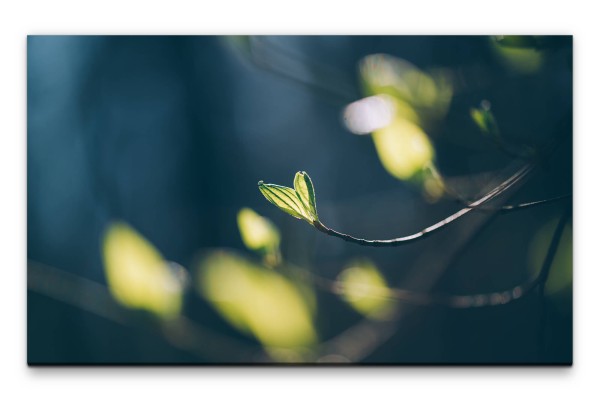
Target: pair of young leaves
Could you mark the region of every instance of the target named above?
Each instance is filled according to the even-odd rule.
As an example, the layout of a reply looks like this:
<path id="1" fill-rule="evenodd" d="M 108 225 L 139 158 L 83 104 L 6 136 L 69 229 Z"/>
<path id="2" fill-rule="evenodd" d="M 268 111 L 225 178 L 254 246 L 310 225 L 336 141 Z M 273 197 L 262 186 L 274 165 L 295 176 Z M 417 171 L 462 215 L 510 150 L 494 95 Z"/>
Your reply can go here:
<path id="1" fill-rule="evenodd" d="M 287 187 L 274 184 L 266 184 L 261 180 L 258 184 L 259 189 L 265 198 L 280 209 L 296 218 L 305 220 L 312 225 L 319 221 L 317 212 L 314 188 L 311 180 L 307 173 L 303 171 L 296 173 L 294 180 L 294 189 Z"/>

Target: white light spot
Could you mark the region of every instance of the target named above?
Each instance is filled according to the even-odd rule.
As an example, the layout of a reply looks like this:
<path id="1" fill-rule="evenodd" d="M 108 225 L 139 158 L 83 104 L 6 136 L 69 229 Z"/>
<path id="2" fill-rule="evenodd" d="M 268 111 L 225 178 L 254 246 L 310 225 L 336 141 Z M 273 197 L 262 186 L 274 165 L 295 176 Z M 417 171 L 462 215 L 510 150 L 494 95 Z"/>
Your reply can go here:
<path id="1" fill-rule="evenodd" d="M 348 105 L 344 111 L 344 121 L 348 129 L 355 134 L 367 134 L 375 130 L 385 127 L 391 123 L 395 114 L 395 107 L 393 102 L 387 95 L 378 95 L 361 99 Z"/>

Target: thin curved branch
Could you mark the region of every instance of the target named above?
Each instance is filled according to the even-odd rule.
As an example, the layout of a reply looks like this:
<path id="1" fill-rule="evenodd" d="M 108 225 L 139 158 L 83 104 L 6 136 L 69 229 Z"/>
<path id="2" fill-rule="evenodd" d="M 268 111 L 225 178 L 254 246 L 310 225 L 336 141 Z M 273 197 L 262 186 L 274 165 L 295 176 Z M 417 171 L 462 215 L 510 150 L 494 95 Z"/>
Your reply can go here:
<path id="1" fill-rule="evenodd" d="M 476 201 L 470 204 L 470 206 L 464 208 L 444 219 L 416 233 L 406 236 L 392 239 L 382 240 L 371 240 L 358 238 L 344 233 L 339 232 L 327 227 L 319 221 L 314 222 L 314 227 L 320 231 L 330 236 L 337 237 L 349 242 L 364 246 L 382 247 L 391 246 L 398 246 L 424 238 L 433 232 L 444 227 L 480 206 L 500 195 L 527 176 L 531 172 L 533 168 L 532 164 L 527 164 L 505 181 Z"/>
<path id="2" fill-rule="evenodd" d="M 555 230 L 540 272 L 534 277 L 520 284 L 503 291 L 485 293 L 469 295 L 452 295 L 427 293 L 397 288 L 388 288 L 387 294 L 375 296 L 378 298 L 389 299 L 422 306 L 437 305 L 460 309 L 503 305 L 523 297 L 533 291 L 536 287 L 544 285 L 547 279 L 570 213 L 570 206 L 562 216 Z M 317 275 L 305 269 L 297 268 L 287 265 L 287 267 L 308 275 L 311 281 L 322 289 L 335 294 L 340 294 L 345 292 L 343 283 Z"/>
<path id="3" fill-rule="evenodd" d="M 571 204 L 565 210 L 562 215 L 559 221 L 554 233 L 546 256 L 539 274 L 538 276 L 540 284 L 544 287 L 549 275 L 553 260 L 555 254 L 558 248 L 560 241 L 561 236 L 565 226 L 571 214 Z"/>
<path id="4" fill-rule="evenodd" d="M 541 205 L 558 201 L 572 197 L 572 194 L 566 194 L 554 197 L 540 200 L 527 202 L 518 204 L 501 206 L 502 207 L 494 207 L 482 205 L 480 206 L 472 206 L 472 203 L 467 202 L 467 207 L 474 208 L 480 211 L 494 212 L 507 213 Z"/>
<path id="5" fill-rule="evenodd" d="M 501 305 L 520 298 L 529 293 L 539 286 L 543 289 L 547 280 L 563 233 L 570 214 L 570 205 L 562 215 L 555 230 L 544 261 L 541 269 L 537 276 L 523 283 L 504 291 L 470 295 L 447 295 L 425 294 L 399 289 L 392 289 L 392 293 L 394 298 L 402 300 L 410 300 L 422 304 L 436 304 L 443 305 L 455 308 L 464 308 Z"/>
<path id="6" fill-rule="evenodd" d="M 451 188 L 447 187 L 444 183 L 444 191 L 447 196 L 459 203 L 465 207 L 475 208 L 480 211 L 506 213 L 555 202 L 572 197 L 572 193 L 557 196 L 545 199 L 521 203 L 520 204 L 508 205 L 497 207 L 482 205 L 475 206 L 473 201 L 466 198 Z M 435 177 L 445 183 L 447 179 L 441 175 L 434 166 L 429 166 L 430 170 Z"/>
<path id="7" fill-rule="evenodd" d="M 541 301 L 541 307 L 539 333 L 539 350 L 540 356 L 543 356 L 545 340 L 546 314 L 545 286 L 548 279 L 554 256 L 558 248 L 562 234 L 567 221 L 571 213 L 571 204 L 565 210 L 558 223 L 554 233 L 547 253 L 538 277 L 539 290 L 539 294 Z"/>

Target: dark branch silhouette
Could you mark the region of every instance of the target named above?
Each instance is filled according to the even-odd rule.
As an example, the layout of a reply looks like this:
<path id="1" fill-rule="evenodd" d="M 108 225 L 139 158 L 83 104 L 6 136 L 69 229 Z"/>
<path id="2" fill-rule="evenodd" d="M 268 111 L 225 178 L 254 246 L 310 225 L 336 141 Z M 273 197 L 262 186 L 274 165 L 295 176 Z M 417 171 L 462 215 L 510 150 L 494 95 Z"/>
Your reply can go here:
<path id="1" fill-rule="evenodd" d="M 327 227 L 319 221 L 314 222 L 314 227 L 325 234 L 343 239 L 343 240 L 364 246 L 382 247 L 391 246 L 398 246 L 421 239 L 429 235 L 435 231 L 445 227 L 450 223 L 456 220 L 487 202 L 497 197 L 526 177 L 532 171 L 533 167 L 531 164 L 527 164 L 505 181 L 476 201 L 464 208 L 444 219 L 416 233 L 402 237 L 384 240 L 371 240 L 358 238 L 344 233 L 339 232 Z"/>
<path id="2" fill-rule="evenodd" d="M 566 194 L 555 197 L 534 201 L 511 205 L 507 205 L 499 207 L 495 207 L 483 205 L 479 206 L 472 206 L 472 203 L 468 203 L 466 207 L 475 208 L 480 211 L 494 212 L 507 213 L 541 205 L 551 203 L 562 200 L 567 199 L 572 197 L 572 194 Z"/>
<path id="3" fill-rule="evenodd" d="M 469 295 L 454 295 L 427 293 L 397 288 L 388 288 L 387 294 L 376 296 L 380 298 L 391 299 L 422 306 L 437 305 L 453 308 L 470 308 L 503 305 L 523 297 L 539 286 L 541 290 L 547 281 L 563 232 L 570 215 L 570 205 L 563 214 L 555 230 L 540 272 L 534 277 L 507 290 Z M 337 294 L 344 293 L 345 289 L 343 283 L 317 275 L 305 269 L 288 266 L 287 267 L 309 276 L 310 280 L 324 290 Z"/>

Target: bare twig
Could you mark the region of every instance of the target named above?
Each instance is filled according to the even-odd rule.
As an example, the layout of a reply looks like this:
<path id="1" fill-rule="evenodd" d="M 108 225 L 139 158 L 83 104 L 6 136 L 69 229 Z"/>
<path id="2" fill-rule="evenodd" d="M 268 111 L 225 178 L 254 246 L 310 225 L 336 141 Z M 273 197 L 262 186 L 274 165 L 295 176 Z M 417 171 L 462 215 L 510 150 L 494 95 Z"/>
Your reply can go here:
<path id="1" fill-rule="evenodd" d="M 540 329 L 539 344 L 540 356 L 543 355 L 545 340 L 546 311 L 545 288 L 556 253 L 566 224 L 571 214 L 571 205 L 569 205 L 563 213 L 559 221 L 555 230 L 544 261 L 541 269 L 537 277 L 537 283 L 539 286 L 539 293 L 541 301 Z"/>
<path id="2" fill-rule="evenodd" d="M 397 333 L 401 319 L 406 318 L 413 310 L 408 303 L 399 303 L 389 318 L 390 321 L 380 322 L 367 318 L 328 341 L 323 348 L 326 351 L 338 351 L 351 360 L 358 361 L 363 359 L 370 354 Z M 472 239 L 490 224 L 498 213 L 475 216 L 476 223 L 467 226 L 456 235 L 452 241 L 440 243 L 439 253 L 445 256 L 439 261 L 430 253 L 423 254 L 415 264 L 415 276 L 407 281 L 409 285 L 430 290 L 435 282 L 443 272 L 455 263 L 459 254 L 465 250 Z M 369 341 L 365 341 L 365 345 L 359 344 L 351 340 L 357 336 L 365 333 L 369 334 Z"/>
<path id="3" fill-rule="evenodd" d="M 532 164 L 527 164 L 509 178 L 482 197 L 475 202 L 433 225 L 426 228 L 418 232 L 407 236 L 385 240 L 370 240 L 357 238 L 347 234 L 336 231 L 327 227 L 319 221 L 314 222 L 314 227 L 325 234 L 343 239 L 343 240 L 364 246 L 382 247 L 391 246 L 398 246 L 421 239 L 444 227 L 480 206 L 500 195 L 527 176 L 531 172 L 533 168 Z"/>
<path id="4" fill-rule="evenodd" d="M 388 299 L 421 306 L 429 306 L 434 305 L 452 308 L 472 308 L 503 305 L 523 297 L 532 291 L 547 280 L 547 273 L 543 273 L 550 267 L 556 251 L 556 246 L 553 241 L 549 248 L 544 267 L 536 276 L 524 282 L 505 290 L 486 293 L 463 295 L 436 294 L 397 288 L 388 288 L 383 294 L 377 286 L 377 295 L 369 295 L 369 285 L 365 284 L 363 288 L 365 297 Z M 345 291 L 344 285 L 338 281 L 323 277 L 302 268 L 287 265 L 286 268 L 300 271 L 321 289 L 335 294 L 339 294 Z M 561 234 L 564 227 L 564 222 L 559 228 Z"/>
<path id="5" fill-rule="evenodd" d="M 476 206 L 469 202 L 467 202 L 467 207 L 474 208 L 480 211 L 484 211 L 491 212 L 498 211 L 501 213 L 509 213 L 509 212 L 521 210 L 562 200 L 567 199 L 572 197 L 572 194 L 566 194 L 555 197 L 534 201 L 511 205 L 507 205 L 499 207 L 492 207 L 484 205 Z"/>

